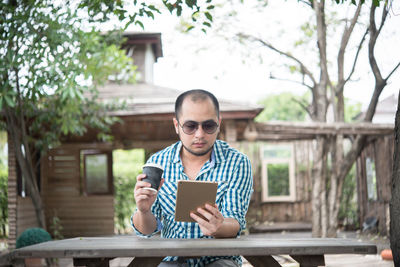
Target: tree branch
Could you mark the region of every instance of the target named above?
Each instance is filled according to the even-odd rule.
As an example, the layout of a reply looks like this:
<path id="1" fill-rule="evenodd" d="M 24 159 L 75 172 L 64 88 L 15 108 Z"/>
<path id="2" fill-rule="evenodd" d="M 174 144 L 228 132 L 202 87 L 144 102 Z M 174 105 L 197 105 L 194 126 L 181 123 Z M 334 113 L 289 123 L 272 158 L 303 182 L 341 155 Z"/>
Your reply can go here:
<path id="1" fill-rule="evenodd" d="M 368 53 L 370 65 L 376 80 L 378 83 L 382 83 L 383 79 L 380 71 L 375 58 L 374 51 L 375 46 L 377 38 L 378 38 L 380 31 L 377 30 L 375 20 L 375 13 L 376 7 L 372 0 L 369 22 L 370 22 L 369 29 L 370 34 L 369 47 L 369 53 Z M 383 26 L 383 24 L 380 25 Z"/>
<path id="2" fill-rule="evenodd" d="M 353 63 L 352 68 L 348 76 L 344 82 L 345 83 L 347 83 L 351 78 L 351 77 L 355 70 L 356 63 L 357 63 L 360 52 L 361 51 L 363 42 L 364 42 L 369 31 L 368 28 L 367 28 L 358 46 L 357 50 Z M 343 87 L 342 85 L 342 89 L 343 91 Z"/>
<path id="3" fill-rule="evenodd" d="M 356 23 L 360 14 L 362 5 L 361 0 L 359 3 L 352 19 L 349 27 L 346 25 L 342 35 L 340 49 L 339 49 L 337 62 L 338 66 L 338 84 L 336 87 L 335 94 L 337 95 L 342 92 L 345 84 L 354 72 L 355 63 L 353 64 L 353 68 L 351 72 L 350 73 L 349 78 L 345 80 L 344 77 L 344 57 L 346 49 L 347 46 L 351 35 L 354 29 Z M 362 43 L 362 41 L 360 45 L 358 48 L 357 55 L 355 59 L 356 62 L 358 55 L 360 47 Z M 366 38 L 364 37 L 363 41 Z"/>
<path id="4" fill-rule="evenodd" d="M 312 4 L 308 1 L 302 0 L 297 1 L 300 2 L 310 7 L 312 7 Z"/>
<path id="5" fill-rule="evenodd" d="M 388 80 L 390 77 L 397 69 L 400 65 L 400 61 L 396 66 L 389 74 L 385 79 L 386 80 Z"/>
<path id="6" fill-rule="evenodd" d="M 297 98 L 291 98 L 292 102 L 293 100 L 294 102 L 299 104 L 307 113 L 311 118 L 312 116 L 312 111 L 310 111 L 310 106 L 305 103 L 301 101 L 296 99 Z"/>
<path id="7" fill-rule="evenodd" d="M 321 71 L 320 80 L 320 87 L 325 89 L 328 84 L 331 86 L 328 70 L 327 63 L 327 50 L 326 33 L 325 10 L 325 0 L 321 0 L 319 3 L 317 0 L 312 0 L 313 8 L 316 15 L 317 33 L 317 42 L 319 53 L 320 67 Z"/>
<path id="8" fill-rule="evenodd" d="M 282 81 L 286 81 L 294 83 L 299 84 L 308 88 L 311 90 L 312 90 L 312 86 L 310 86 L 306 84 L 305 84 L 304 80 L 301 82 L 294 80 L 282 78 L 279 78 L 272 75 L 272 73 L 270 73 L 270 79 L 273 79 Z"/>
<path id="9" fill-rule="evenodd" d="M 317 83 L 311 72 L 309 70 L 300 60 L 293 56 L 288 53 L 284 52 L 281 50 L 275 47 L 271 44 L 259 38 L 242 33 L 239 33 L 238 35 L 239 37 L 251 40 L 256 41 L 267 47 L 281 55 L 283 55 L 296 62 L 300 65 L 301 71 L 305 74 L 312 80 L 313 84 L 315 84 Z"/>

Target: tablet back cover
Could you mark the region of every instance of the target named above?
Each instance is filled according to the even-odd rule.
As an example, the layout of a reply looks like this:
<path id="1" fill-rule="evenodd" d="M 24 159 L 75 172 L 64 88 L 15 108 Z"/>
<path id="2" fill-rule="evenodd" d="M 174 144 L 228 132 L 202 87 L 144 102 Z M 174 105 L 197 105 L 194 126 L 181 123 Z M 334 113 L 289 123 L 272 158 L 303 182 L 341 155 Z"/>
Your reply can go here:
<path id="1" fill-rule="evenodd" d="M 178 188 L 176 201 L 175 212 L 175 221 L 194 222 L 194 221 L 190 216 L 190 212 L 194 211 L 198 215 L 205 218 L 196 212 L 198 207 L 203 207 L 207 203 L 214 205 L 216 200 L 216 196 L 218 184 L 217 182 L 194 181 L 182 180 L 178 182 Z"/>

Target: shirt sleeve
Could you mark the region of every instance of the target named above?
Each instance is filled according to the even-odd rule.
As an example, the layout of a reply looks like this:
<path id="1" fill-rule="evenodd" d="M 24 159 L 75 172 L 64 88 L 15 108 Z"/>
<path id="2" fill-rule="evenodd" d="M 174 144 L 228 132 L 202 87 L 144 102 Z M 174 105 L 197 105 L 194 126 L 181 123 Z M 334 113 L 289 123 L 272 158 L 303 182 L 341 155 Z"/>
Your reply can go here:
<path id="1" fill-rule="evenodd" d="M 131 224 L 134 231 L 136 235 L 141 237 L 148 238 L 152 237 L 160 231 L 162 230 L 163 226 L 161 219 L 161 208 L 159 203 L 158 196 L 152 206 L 151 210 L 152 214 L 156 217 L 157 226 L 154 232 L 150 234 L 146 235 L 142 233 L 134 226 L 133 219 L 133 214 L 131 217 Z M 136 214 L 137 210 L 137 208 L 135 211 Z"/>
<path id="2" fill-rule="evenodd" d="M 253 180 L 250 160 L 244 155 L 242 159 L 234 170 L 228 187 L 227 192 L 222 202 L 221 213 L 226 218 L 232 218 L 236 219 L 239 223 L 240 229 L 237 234 L 238 237 L 242 230 L 246 229 L 246 222 L 245 217 L 249 206 L 251 195 L 253 191 Z"/>

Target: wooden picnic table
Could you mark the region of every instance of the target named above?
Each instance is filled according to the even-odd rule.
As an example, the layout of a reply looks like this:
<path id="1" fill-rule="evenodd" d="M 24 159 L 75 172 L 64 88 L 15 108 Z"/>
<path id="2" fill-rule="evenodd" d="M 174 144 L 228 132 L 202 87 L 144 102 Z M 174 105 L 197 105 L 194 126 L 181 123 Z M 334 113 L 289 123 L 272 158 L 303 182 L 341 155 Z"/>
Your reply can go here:
<path id="1" fill-rule="evenodd" d="M 347 239 L 313 238 L 281 239 L 273 239 L 260 237 L 244 236 L 239 238 L 219 239 L 165 239 L 158 237 L 154 237 L 147 239 L 134 236 L 113 236 L 111 237 L 82 237 L 46 242 L 14 250 L 8 254 L 8 261 L 12 262 L 14 266 L 22 263 L 25 258 L 72 258 L 75 266 L 108 266 L 110 259 L 121 257 L 134 257 L 133 261 L 127 266 L 131 267 L 138 266 L 142 267 L 151 266 L 157 266 L 164 257 L 170 255 L 191 258 L 203 256 L 215 256 L 242 255 L 254 266 L 266 266 L 270 267 L 281 266 L 271 255 L 289 255 L 299 263 L 301 267 L 325 266 L 324 255 L 329 254 L 377 254 L 377 245 Z"/>

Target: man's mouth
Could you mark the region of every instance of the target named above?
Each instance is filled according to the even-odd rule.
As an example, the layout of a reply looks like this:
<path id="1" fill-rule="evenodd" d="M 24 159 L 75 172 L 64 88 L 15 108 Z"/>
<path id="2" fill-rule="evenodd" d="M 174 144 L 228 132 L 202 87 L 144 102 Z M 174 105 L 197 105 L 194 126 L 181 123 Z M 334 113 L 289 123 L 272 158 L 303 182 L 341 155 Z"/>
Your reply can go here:
<path id="1" fill-rule="evenodd" d="M 193 146 L 196 147 L 203 147 L 207 144 L 205 143 L 193 143 Z"/>

